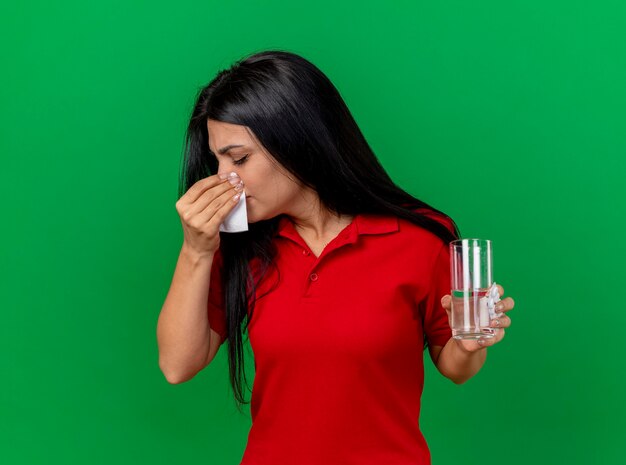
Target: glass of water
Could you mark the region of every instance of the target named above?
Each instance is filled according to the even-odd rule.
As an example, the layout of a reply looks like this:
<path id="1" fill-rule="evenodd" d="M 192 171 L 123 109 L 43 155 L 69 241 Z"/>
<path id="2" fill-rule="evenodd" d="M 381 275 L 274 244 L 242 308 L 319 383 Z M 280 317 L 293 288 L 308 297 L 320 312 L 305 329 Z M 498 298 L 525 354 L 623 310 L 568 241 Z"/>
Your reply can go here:
<path id="1" fill-rule="evenodd" d="M 495 328 L 490 327 L 490 321 L 494 316 L 494 305 L 499 299 L 493 280 L 492 245 L 490 240 L 471 238 L 452 241 L 449 246 L 450 250 L 451 272 L 451 323 L 453 337 L 457 339 L 469 339 L 490 338 L 495 336 Z"/>

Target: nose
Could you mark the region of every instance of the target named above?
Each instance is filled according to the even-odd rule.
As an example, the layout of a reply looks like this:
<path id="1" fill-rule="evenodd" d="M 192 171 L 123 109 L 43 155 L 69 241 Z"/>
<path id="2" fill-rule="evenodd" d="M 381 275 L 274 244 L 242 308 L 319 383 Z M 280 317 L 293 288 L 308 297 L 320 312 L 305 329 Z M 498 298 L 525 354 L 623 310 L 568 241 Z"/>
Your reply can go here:
<path id="1" fill-rule="evenodd" d="M 220 174 L 224 173 L 225 174 L 235 173 L 238 177 L 239 175 L 239 170 L 236 168 L 241 168 L 236 165 L 232 163 L 228 163 L 224 161 L 222 161 L 217 163 L 217 173 Z"/>
<path id="2" fill-rule="evenodd" d="M 244 185 L 243 180 L 239 177 L 237 173 L 233 172 L 228 172 L 230 173 L 222 173 L 218 174 L 221 180 L 227 179 L 231 185 L 235 187 L 236 191 L 241 192 L 244 190 Z"/>

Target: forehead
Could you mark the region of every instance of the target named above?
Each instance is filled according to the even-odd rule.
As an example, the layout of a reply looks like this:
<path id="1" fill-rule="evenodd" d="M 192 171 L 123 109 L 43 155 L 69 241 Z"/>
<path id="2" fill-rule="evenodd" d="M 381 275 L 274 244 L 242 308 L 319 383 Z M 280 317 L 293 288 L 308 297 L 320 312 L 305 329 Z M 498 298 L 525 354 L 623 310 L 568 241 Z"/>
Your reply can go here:
<path id="1" fill-rule="evenodd" d="M 209 150 L 218 156 L 221 155 L 217 152 L 221 149 L 231 145 L 242 145 L 241 149 L 249 148 L 257 146 L 254 137 L 246 126 L 223 122 L 207 119 L 208 140 Z"/>

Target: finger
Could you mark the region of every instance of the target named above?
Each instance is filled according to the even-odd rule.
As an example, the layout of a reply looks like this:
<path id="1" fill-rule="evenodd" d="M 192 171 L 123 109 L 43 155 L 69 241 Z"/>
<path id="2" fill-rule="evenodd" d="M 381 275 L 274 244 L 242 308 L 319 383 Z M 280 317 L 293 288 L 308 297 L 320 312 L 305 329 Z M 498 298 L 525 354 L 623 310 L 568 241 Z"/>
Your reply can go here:
<path id="1" fill-rule="evenodd" d="M 235 198 L 236 196 L 240 196 L 242 191 L 235 188 L 235 186 L 230 186 L 232 188 L 223 193 L 214 200 L 203 210 L 198 215 L 198 219 L 204 223 L 215 223 L 210 225 L 218 229 L 220 224 L 222 224 L 226 217 L 230 212 L 239 202 L 239 197 Z"/>
<path id="2" fill-rule="evenodd" d="M 512 298 L 510 297 L 506 297 L 508 298 L 503 299 L 496 304 L 494 309 L 498 312 L 506 312 L 510 310 L 514 307 L 514 302 Z"/>
<path id="3" fill-rule="evenodd" d="M 499 292 L 499 294 L 501 297 L 504 293 L 504 289 L 501 285 L 497 284 L 496 285 L 496 286 Z"/>
<path id="4" fill-rule="evenodd" d="M 219 175 L 216 174 L 199 180 L 193 184 L 179 200 L 178 202 L 184 205 L 189 205 L 194 203 L 205 191 L 210 189 L 224 182 L 225 180 L 220 179 Z"/>
<path id="5" fill-rule="evenodd" d="M 441 300 L 441 303 L 444 308 L 448 308 L 449 309 L 451 305 L 451 296 L 449 295 L 444 295 Z"/>
<path id="6" fill-rule="evenodd" d="M 477 343 L 482 347 L 488 347 L 492 346 L 502 340 L 504 336 L 505 331 L 503 328 L 499 328 L 495 330 L 495 334 L 493 337 L 487 338 L 482 337 L 477 340 Z"/>
<path id="7" fill-rule="evenodd" d="M 510 326 L 511 324 L 511 320 L 508 316 L 504 315 L 500 316 L 502 317 L 495 318 L 490 321 L 490 327 L 501 328 L 506 328 Z"/>
<path id="8" fill-rule="evenodd" d="M 242 190 L 243 187 L 234 186 L 229 182 L 227 181 L 211 189 L 204 191 L 202 195 L 191 205 L 187 207 L 187 215 L 192 216 L 198 215 L 205 211 L 215 200 L 226 193 L 230 192 L 234 189 Z M 208 221 L 210 216 L 204 218 L 204 222 Z M 234 196 L 237 192 L 233 192 L 231 196 Z M 215 206 L 217 210 L 221 204 Z"/>
<path id="9" fill-rule="evenodd" d="M 460 347 L 461 346 L 463 350 L 470 352 L 475 352 L 482 349 L 482 346 L 476 341 L 478 340 L 458 340 L 454 339 Z"/>
<path id="10" fill-rule="evenodd" d="M 479 347 L 484 348 L 488 347 L 492 345 L 489 341 L 494 338 L 480 338 L 476 340 L 476 342 Z"/>
<path id="11" fill-rule="evenodd" d="M 228 215 L 234 207 L 238 205 L 240 201 L 245 203 L 245 200 L 241 200 L 242 193 L 238 192 L 235 196 L 230 198 L 216 213 L 209 222 L 214 228 L 219 229 L 219 227 L 225 220 Z"/>
<path id="12" fill-rule="evenodd" d="M 494 344 L 499 342 L 504 338 L 505 334 L 505 329 L 503 328 L 497 328 L 495 331 L 495 337 L 492 339 L 495 339 Z"/>

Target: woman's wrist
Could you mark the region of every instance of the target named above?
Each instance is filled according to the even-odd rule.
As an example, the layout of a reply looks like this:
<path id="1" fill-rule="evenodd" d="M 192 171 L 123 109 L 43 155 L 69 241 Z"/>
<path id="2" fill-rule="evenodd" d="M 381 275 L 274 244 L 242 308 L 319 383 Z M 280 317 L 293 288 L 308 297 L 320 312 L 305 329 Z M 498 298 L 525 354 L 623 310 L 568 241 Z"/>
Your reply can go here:
<path id="1" fill-rule="evenodd" d="M 196 265 L 204 263 L 212 263 L 216 252 L 210 251 L 203 251 L 201 252 L 194 249 L 185 242 L 183 243 L 180 254 L 188 261 Z"/>

